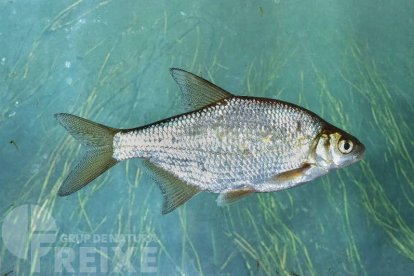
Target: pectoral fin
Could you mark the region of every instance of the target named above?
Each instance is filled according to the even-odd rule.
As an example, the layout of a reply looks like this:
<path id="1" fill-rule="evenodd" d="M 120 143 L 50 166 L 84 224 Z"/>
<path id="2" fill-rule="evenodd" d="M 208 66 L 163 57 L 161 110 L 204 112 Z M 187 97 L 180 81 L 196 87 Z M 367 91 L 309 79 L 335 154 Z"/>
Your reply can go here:
<path id="1" fill-rule="evenodd" d="M 145 166 L 149 169 L 153 178 L 158 184 L 160 188 L 164 198 L 162 213 L 163 215 L 171 212 L 178 207 L 183 204 L 195 195 L 200 191 L 197 187 L 189 185 L 181 180 L 171 173 L 156 165 L 147 160 L 143 161 Z"/>
<path id="2" fill-rule="evenodd" d="M 223 206 L 235 203 L 237 201 L 255 192 L 255 190 L 249 187 L 248 187 L 240 189 L 228 191 L 226 192 L 220 193 L 216 201 L 218 206 Z"/>
<path id="3" fill-rule="evenodd" d="M 300 182 L 302 178 L 306 172 L 311 166 L 309 164 L 305 164 L 305 165 L 299 168 L 284 172 L 273 177 L 272 178 L 273 181 L 283 183 L 288 182 L 295 183 Z"/>
<path id="4" fill-rule="evenodd" d="M 316 166 L 312 164 L 306 163 L 302 167 L 281 173 L 272 177 L 267 183 L 274 185 L 274 190 L 280 190 L 290 188 L 299 184 L 310 181 L 322 175 L 327 174 L 328 170 Z"/>

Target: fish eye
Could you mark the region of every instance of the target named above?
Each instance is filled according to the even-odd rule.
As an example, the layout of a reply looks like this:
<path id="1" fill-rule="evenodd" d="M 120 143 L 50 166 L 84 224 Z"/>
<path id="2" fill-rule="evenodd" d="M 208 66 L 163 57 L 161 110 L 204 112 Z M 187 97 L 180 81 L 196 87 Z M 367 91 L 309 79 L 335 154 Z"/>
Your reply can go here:
<path id="1" fill-rule="evenodd" d="M 338 144 L 338 148 L 341 153 L 346 154 L 351 152 L 353 148 L 353 142 L 350 140 L 340 140 Z"/>

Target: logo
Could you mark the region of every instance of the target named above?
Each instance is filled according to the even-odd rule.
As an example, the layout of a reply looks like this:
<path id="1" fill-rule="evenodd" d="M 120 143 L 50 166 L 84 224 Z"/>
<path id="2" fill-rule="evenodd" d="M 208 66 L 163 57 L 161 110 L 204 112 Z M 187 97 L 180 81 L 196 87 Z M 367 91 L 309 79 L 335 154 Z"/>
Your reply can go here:
<path id="1" fill-rule="evenodd" d="M 27 260 L 30 265 L 30 272 L 40 272 L 42 258 L 49 263 L 54 264 L 54 272 L 59 273 L 65 272 L 74 273 L 80 273 L 137 272 L 157 272 L 156 259 L 158 251 L 154 235 L 134 234 L 97 234 L 61 233 L 58 237 L 58 228 L 54 219 L 46 209 L 34 204 L 25 204 L 11 210 L 6 216 L 2 224 L 2 239 L 7 250 L 19 259 Z"/>
<path id="2" fill-rule="evenodd" d="M 57 227 L 53 218 L 50 213 L 40 207 L 39 205 L 27 204 L 18 207 L 9 212 L 5 218 L 2 225 L 2 236 L 5 247 L 15 256 L 21 259 L 30 260 L 36 273 L 40 271 L 39 261 L 41 257 L 47 254 L 52 249 L 49 244 L 53 244 L 57 238 Z"/>

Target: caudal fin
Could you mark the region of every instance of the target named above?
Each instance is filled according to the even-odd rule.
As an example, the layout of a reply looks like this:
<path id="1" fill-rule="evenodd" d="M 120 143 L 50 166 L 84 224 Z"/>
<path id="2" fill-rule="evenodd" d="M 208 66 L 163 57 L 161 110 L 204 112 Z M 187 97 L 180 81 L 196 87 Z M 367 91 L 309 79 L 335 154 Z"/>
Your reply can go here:
<path id="1" fill-rule="evenodd" d="M 77 116 L 65 113 L 59 113 L 54 116 L 60 124 L 76 139 L 83 145 L 86 147 L 86 151 L 77 165 L 74 167 L 61 186 L 58 192 L 58 196 L 67 196 L 77 191 L 83 187 L 103 173 L 117 163 L 117 160 L 112 157 L 113 153 L 113 137 L 119 130 L 112 128 L 84 119 Z"/>

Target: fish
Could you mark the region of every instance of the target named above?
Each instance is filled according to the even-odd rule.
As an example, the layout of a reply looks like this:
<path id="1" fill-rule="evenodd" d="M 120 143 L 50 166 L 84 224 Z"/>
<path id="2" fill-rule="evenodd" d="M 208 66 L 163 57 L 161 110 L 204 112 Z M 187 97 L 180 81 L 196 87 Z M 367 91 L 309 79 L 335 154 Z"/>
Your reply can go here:
<path id="1" fill-rule="evenodd" d="M 274 99 L 243 96 L 237 96 L 194 74 L 178 68 L 171 68 L 170 72 L 183 95 L 183 102 L 191 111 L 146 125 L 128 129 L 113 128 L 67 113 L 55 113 L 56 120 L 77 140 L 86 148 L 85 153 L 63 182 L 58 191 L 58 196 L 67 196 L 77 191 L 119 162 L 134 158 L 140 158 L 144 166 L 158 184 L 163 196 L 162 214 L 169 213 L 186 202 L 197 194 L 204 191 L 218 194 L 217 205 L 222 206 L 231 204 L 251 194 L 278 191 L 294 187 L 315 179 L 326 174 L 331 170 L 345 167 L 362 159 L 366 148 L 357 138 L 324 120 L 315 113 L 292 103 Z"/>

